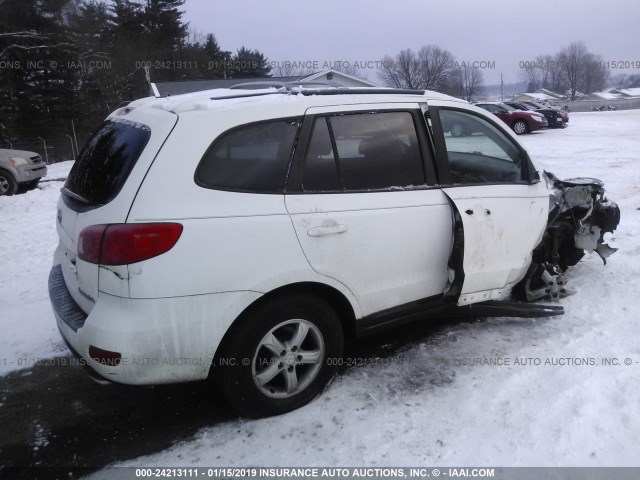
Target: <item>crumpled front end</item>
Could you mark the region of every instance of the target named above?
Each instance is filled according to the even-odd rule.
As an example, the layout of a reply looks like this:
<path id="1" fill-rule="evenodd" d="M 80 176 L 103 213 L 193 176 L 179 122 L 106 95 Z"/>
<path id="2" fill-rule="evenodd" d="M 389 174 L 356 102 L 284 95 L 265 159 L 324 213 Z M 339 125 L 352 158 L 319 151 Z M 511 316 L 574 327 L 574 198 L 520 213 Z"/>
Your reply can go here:
<path id="1" fill-rule="evenodd" d="M 596 252 L 606 265 L 606 259 L 618 250 L 605 243 L 604 234 L 614 232 L 620 222 L 620 210 L 617 204 L 606 198 L 603 181 L 592 178 L 578 178 L 561 180 L 551 173 L 544 171 L 544 176 L 552 190 L 548 224 L 541 243 L 535 248 L 532 263 L 526 276 L 513 292 L 529 301 L 546 298 L 555 299 L 574 293 L 566 284 L 564 273 L 569 267 L 578 263 L 586 253 Z"/>

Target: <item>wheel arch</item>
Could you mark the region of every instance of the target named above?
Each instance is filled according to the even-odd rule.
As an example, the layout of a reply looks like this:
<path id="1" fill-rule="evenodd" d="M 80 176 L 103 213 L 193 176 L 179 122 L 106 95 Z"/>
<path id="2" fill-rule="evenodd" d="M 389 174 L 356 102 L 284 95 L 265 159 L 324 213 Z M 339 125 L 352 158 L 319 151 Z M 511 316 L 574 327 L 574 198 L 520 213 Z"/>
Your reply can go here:
<path id="1" fill-rule="evenodd" d="M 15 174 L 9 169 L 4 167 L 5 166 L 0 166 L 0 173 L 4 174 L 4 176 L 8 178 L 10 183 L 13 182 L 13 191 L 12 191 L 7 195 L 12 195 L 16 193 L 17 190 L 19 185 Z"/>
<path id="2" fill-rule="evenodd" d="M 16 177 L 9 169 L 2 166 L 0 166 L 0 172 L 5 173 L 11 175 L 11 176 L 17 183 Z"/>
<path id="3" fill-rule="evenodd" d="M 341 292 L 337 289 L 329 285 L 317 282 L 301 282 L 290 284 L 279 287 L 263 295 L 252 303 L 241 312 L 228 328 L 218 346 L 214 356 L 214 363 L 225 350 L 231 339 L 240 327 L 244 319 L 256 309 L 275 299 L 284 297 L 294 294 L 307 294 L 315 296 L 327 302 L 337 313 L 342 325 L 345 342 L 349 342 L 355 338 L 356 330 L 356 316 L 353 308 L 348 298 Z M 209 374 L 211 376 L 211 368 Z"/>

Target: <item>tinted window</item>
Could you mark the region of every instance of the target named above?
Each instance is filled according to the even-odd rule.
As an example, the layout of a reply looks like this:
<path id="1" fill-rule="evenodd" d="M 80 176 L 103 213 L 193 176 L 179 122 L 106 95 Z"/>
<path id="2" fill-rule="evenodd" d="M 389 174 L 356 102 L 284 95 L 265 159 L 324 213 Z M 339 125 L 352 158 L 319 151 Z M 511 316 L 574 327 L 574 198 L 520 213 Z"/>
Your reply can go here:
<path id="1" fill-rule="evenodd" d="M 340 190 L 374 190 L 425 184 L 421 155 L 412 116 L 409 112 L 387 112 L 340 115 L 326 117 L 326 126 L 323 118 L 316 121 L 307 156 L 303 178 L 303 186 L 306 191 L 320 189 L 337 188 L 336 182 L 340 179 Z M 337 166 L 337 176 L 332 168 L 332 164 Z M 335 143 L 335 151 L 331 146 Z"/>
<path id="2" fill-rule="evenodd" d="M 474 115 L 457 111 L 440 110 L 440 118 L 445 134 L 445 139 L 452 183 L 457 184 L 467 184 L 513 182 L 522 181 L 523 156 L 521 151 L 513 141 L 496 127 L 484 119 Z"/>
<path id="3" fill-rule="evenodd" d="M 65 187 L 86 200 L 86 206 L 98 206 L 108 203 L 118 194 L 147 144 L 151 133 L 148 127 L 133 122 L 120 120 L 104 122 L 88 141 L 79 155 L 68 177 Z"/>
<path id="4" fill-rule="evenodd" d="M 310 142 L 305 158 L 305 167 L 302 179 L 303 189 L 307 191 L 328 191 L 339 190 L 341 187 L 336 163 L 326 118 L 323 117 L 316 120 L 314 126 Z"/>
<path id="5" fill-rule="evenodd" d="M 196 180 L 200 185 L 211 188 L 274 193 L 283 192 L 288 167 L 299 122 L 295 120 L 279 120 L 244 126 L 225 133 L 217 139 L 201 161 L 196 173 Z"/>

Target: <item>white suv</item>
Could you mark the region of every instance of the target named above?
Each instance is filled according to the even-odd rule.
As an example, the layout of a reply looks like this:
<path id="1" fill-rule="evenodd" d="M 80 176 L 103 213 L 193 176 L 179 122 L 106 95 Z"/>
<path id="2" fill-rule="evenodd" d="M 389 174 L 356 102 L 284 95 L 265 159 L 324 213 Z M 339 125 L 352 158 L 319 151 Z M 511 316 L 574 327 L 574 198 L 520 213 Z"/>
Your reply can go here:
<path id="1" fill-rule="evenodd" d="M 346 340 L 404 321 L 429 318 L 429 313 L 458 305 L 478 305 L 483 314 L 550 315 L 561 313 L 561 308 L 495 302 L 509 299 L 515 285 L 519 295 L 530 299 L 559 297 L 564 293 L 562 271 L 579 260 L 584 249 L 598 251 L 603 258 L 613 251 L 602 242 L 603 233 L 616 227 L 620 210 L 604 198 L 601 182 L 584 179 L 570 183 L 554 179 L 555 191 L 573 189 L 572 202 L 552 204 L 553 225 L 549 223 L 550 193 L 513 133 L 489 112 L 434 92 L 334 88 L 322 89 L 217 90 L 167 98 L 142 99 L 112 113 L 84 147 L 69 176 L 58 205 L 57 226 L 60 239 L 49 281 L 50 296 L 62 336 L 101 378 L 128 384 L 157 384 L 214 378 L 230 401 L 241 413 L 258 416 L 282 413 L 304 405 L 320 393 L 334 375 Z M 461 123 L 471 135 L 454 138 L 448 129 Z M 582 207 L 589 215 L 574 216 Z"/>

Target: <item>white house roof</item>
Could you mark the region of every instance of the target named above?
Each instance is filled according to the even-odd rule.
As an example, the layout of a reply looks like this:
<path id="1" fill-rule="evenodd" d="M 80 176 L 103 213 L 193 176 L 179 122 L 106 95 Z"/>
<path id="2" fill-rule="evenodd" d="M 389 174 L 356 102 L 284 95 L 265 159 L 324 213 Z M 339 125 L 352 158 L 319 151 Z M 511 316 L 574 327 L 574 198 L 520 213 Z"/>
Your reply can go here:
<path id="1" fill-rule="evenodd" d="M 542 100 L 558 100 L 558 97 L 552 96 L 544 93 L 532 92 L 530 93 L 529 92 L 521 94 L 521 96 L 527 96 L 533 99 Z"/>
<path id="2" fill-rule="evenodd" d="M 352 86 L 364 86 L 379 87 L 380 85 L 373 83 L 363 79 L 341 72 L 332 69 L 328 69 L 323 71 L 314 73 L 307 76 L 302 79 L 307 82 L 317 80 L 327 80 L 329 75 L 335 82 L 335 77 L 340 77 L 358 83 Z"/>
<path id="3" fill-rule="evenodd" d="M 589 93 L 589 97 L 598 99 L 609 100 L 620 99 L 621 95 L 609 92 L 604 91 L 602 92 L 594 92 L 590 94 Z"/>
<path id="4" fill-rule="evenodd" d="M 562 95 L 546 89 L 542 88 L 539 89 L 535 92 L 537 93 L 546 95 L 552 98 L 559 99 L 563 98 L 562 97 Z"/>
<path id="5" fill-rule="evenodd" d="M 621 94 L 625 96 L 636 97 L 640 97 L 640 88 L 629 88 L 625 89 L 620 89 L 618 90 Z"/>

